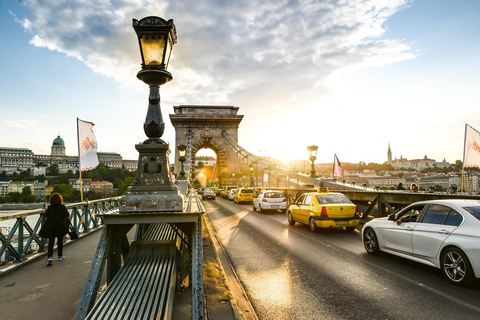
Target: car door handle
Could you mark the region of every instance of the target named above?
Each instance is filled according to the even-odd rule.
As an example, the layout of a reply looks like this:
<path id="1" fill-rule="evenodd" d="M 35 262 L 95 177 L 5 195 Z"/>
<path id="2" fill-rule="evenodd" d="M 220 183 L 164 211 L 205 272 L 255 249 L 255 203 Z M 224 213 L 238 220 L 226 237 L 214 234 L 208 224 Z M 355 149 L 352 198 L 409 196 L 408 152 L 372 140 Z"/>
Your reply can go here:
<path id="1" fill-rule="evenodd" d="M 406 227 L 405 230 L 409 231 L 413 231 L 413 228 L 409 227 Z"/>
<path id="2" fill-rule="evenodd" d="M 449 234 L 450 232 L 444 229 L 443 229 L 438 232 L 441 234 Z"/>

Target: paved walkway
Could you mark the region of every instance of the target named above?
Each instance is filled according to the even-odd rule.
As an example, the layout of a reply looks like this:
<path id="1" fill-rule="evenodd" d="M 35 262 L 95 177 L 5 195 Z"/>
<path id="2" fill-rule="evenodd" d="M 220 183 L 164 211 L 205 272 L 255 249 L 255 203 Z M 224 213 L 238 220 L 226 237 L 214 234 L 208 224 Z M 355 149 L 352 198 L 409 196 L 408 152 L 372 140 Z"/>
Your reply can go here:
<path id="1" fill-rule="evenodd" d="M 37 260 L 22 268 L 0 277 L 0 320 L 24 320 L 28 319 L 43 320 L 57 320 L 73 319 L 75 315 L 95 251 L 101 234 L 101 229 L 87 236 L 64 247 L 64 254 L 67 258 L 63 261 L 57 261 L 55 251 L 53 266 L 46 268 L 46 257 Z M 234 320 L 235 316 L 230 301 L 229 291 L 222 279 L 221 268 L 215 256 L 208 234 L 204 233 L 204 268 L 206 303 L 206 314 L 209 319 Z M 173 319 L 191 319 L 184 313 L 192 307 L 179 299 L 174 308 L 181 308 L 183 312 L 173 315 Z"/>

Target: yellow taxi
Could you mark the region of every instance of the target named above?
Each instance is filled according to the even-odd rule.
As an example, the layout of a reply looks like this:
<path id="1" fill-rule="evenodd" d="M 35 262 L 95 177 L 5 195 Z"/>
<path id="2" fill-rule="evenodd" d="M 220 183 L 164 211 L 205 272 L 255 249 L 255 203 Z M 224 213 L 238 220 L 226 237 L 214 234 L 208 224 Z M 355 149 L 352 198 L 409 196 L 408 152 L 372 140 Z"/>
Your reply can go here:
<path id="1" fill-rule="evenodd" d="M 254 190 L 251 188 L 240 188 L 236 194 L 235 193 L 234 201 L 235 203 L 248 202 L 252 202 L 254 198 L 255 194 Z"/>
<path id="2" fill-rule="evenodd" d="M 289 225 L 293 225 L 297 222 L 307 224 L 312 232 L 316 232 L 321 228 L 341 228 L 345 227 L 347 231 L 354 231 L 360 222 L 358 207 L 351 202 L 344 194 L 340 193 L 329 192 L 328 188 L 319 188 L 317 192 L 306 193 L 300 196 L 295 203 L 291 204 L 287 212 Z"/>

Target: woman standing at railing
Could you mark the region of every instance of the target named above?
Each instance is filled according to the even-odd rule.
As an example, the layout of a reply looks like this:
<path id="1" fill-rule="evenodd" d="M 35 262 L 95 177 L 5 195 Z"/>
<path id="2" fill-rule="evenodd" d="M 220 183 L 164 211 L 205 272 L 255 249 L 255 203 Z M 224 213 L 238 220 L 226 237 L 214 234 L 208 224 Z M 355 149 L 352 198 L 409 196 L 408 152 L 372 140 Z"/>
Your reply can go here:
<path id="1" fill-rule="evenodd" d="M 55 238 L 57 239 L 58 259 L 60 261 L 66 259 L 63 255 L 63 237 L 68 233 L 69 221 L 69 214 L 67 209 L 63 203 L 63 199 L 61 195 L 55 192 L 50 198 L 50 204 L 45 212 L 46 220 L 39 234 L 41 236 L 49 239 L 48 248 L 48 255 L 47 266 L 51 266 L 53 261 L 52 257 L 53 255 L 53 250 L 55 242 Z"/>

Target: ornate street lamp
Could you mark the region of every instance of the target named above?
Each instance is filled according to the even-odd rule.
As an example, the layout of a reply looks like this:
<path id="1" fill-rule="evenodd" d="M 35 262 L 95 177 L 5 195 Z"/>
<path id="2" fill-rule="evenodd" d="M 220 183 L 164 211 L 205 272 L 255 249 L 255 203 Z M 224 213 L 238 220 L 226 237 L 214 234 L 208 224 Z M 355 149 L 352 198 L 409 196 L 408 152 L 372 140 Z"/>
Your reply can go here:
<path id="1" fill-rule="evenodd" d="M 307 148 L 309 155 L 309 159 L 311 162 L 311 173 L 310 177 L 315 178 L 317 178 L 316 173 L 314 162 L 315 162 L 317 154 L 318 146 L 312 145 L 310 146 L 307 147 Z"/>
<path id="2" fill-rule="evenodd" d="M 186 160 L 186 154 L 187 146 L 182 144 L 183 145 L 178 145 L 177 148 L 179 156 L 179 160 L 181 163 L 181 168 L 180 172 L 179 179 L 185 180 L 186 179 L 184 167 L 184 163 Z"/>
<path id="3" fill-rule="evenodd" d="M 251 175 L 250 182 L 250 187 L 254 187 L 255 185 L 253 177 L 253 169 L 254 171 L 253 162 L 249 167 Z"/>
<path id="4" fill-rule="evenodd" d="M 165 20 L 159 17 L 151 16 L 139 20 L 133 19 L 133 26 L 138 38 L 142 62 L 142 68 L 136 77 L 150 86 L 149 103 L 144 125 L 144 131 L 148 139 L 136 146 L 139 156 L 136 179 L 128 189 L 125 196 L 120 199 L 120 213 L 171 211 L 183 211 L 183 197 L 176 186 L 170 178 L 168 156 L 170 152 L 169 145 L 161 139 L 165 128 L 160 107 L 160 93 L 159 87 L 172 79 L 171 73 L 166 70 L 169 62 L 172 48 L 176 41 L 176 32 L 173 20 Z"/>

